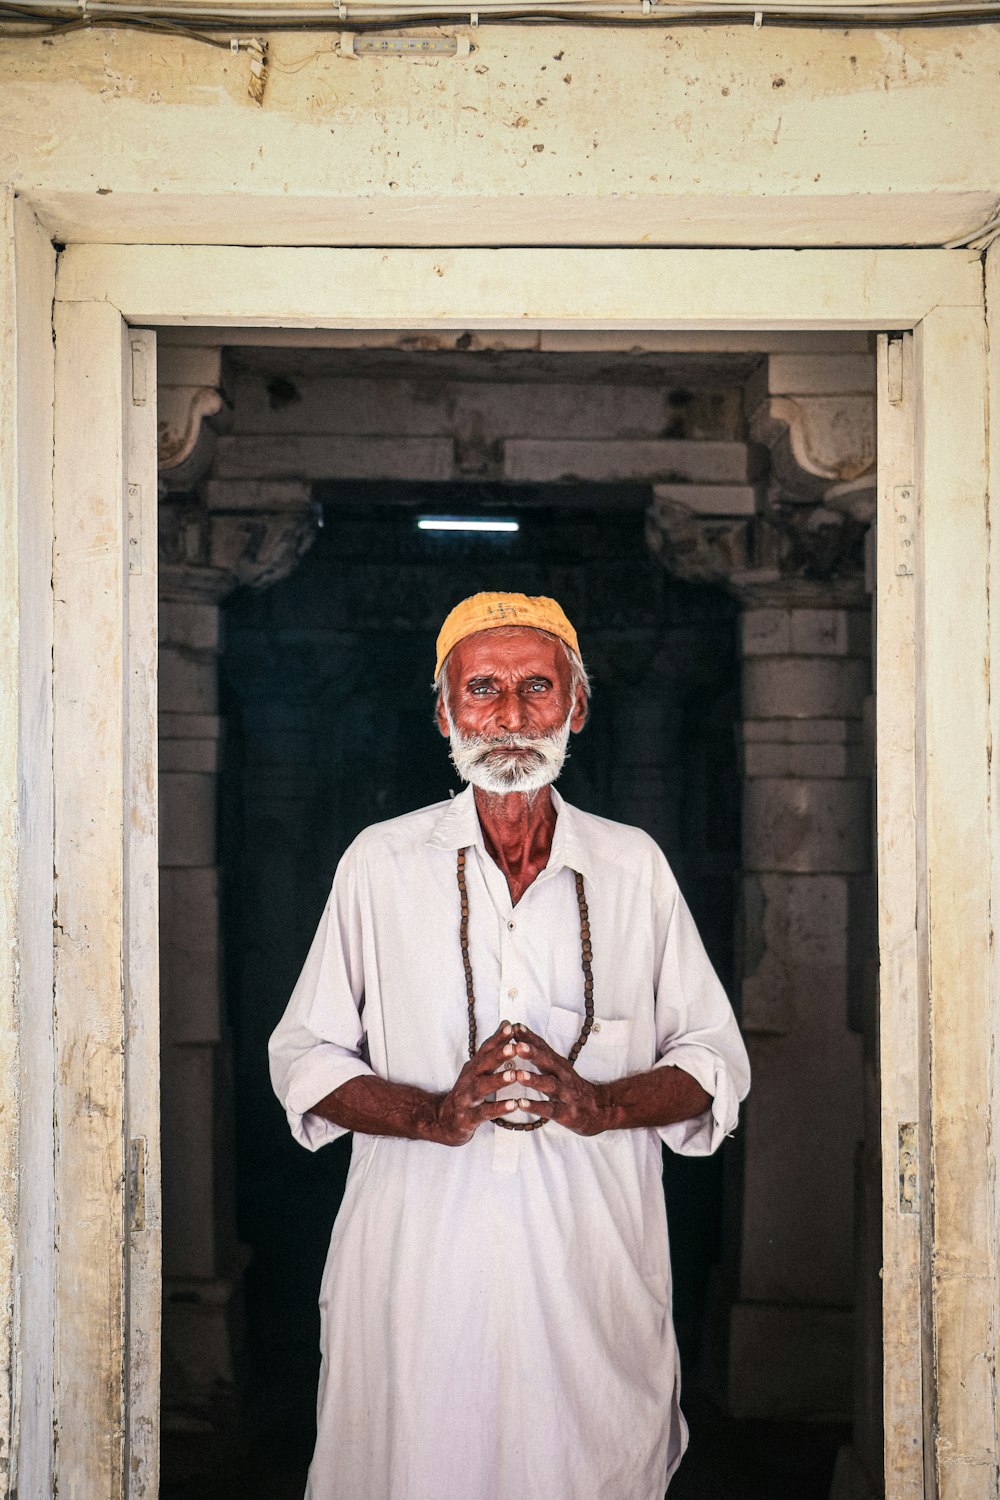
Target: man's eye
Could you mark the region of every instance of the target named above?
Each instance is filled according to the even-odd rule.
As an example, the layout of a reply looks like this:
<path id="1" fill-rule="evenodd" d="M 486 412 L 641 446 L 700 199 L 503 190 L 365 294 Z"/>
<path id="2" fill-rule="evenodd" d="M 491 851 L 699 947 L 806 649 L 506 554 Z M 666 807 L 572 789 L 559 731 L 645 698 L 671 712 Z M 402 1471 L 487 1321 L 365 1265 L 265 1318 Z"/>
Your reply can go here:
<path id="1" fill-rule="evenodd" d="M 547 691 L 549 684 L 543 681 L 538 681 L 528 684 L 529 692 L 538 693 Z"/>
<path id="2" fill-rule="evenodd" d="M 492 691 L 490 683 L 475 683 L 470 685 L 468 690 L 471 696 L 484 696 Z"/>

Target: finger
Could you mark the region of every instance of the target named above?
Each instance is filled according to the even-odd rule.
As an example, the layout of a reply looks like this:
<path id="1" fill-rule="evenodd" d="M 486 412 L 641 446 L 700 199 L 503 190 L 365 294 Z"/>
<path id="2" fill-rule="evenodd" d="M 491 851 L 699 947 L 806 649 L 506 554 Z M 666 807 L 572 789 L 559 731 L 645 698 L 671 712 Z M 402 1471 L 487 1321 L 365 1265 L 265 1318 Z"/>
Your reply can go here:
<path id="1" fill-rule="evenodd" d="M 516 1044 L 517 1039 L 514 1024 L 504 1019 L 494 1032 L 478 1046 L 472 1060 L 477 1066 L 480 1060 L 495 1055 L 500 1055 L 504 1046 Z"/>
<path id="2" fill-rule="evenodd" d="M 517 1037 L 531 1049 L 530 1054 L 537 1065 L 554 1072 L 560 1076 L 565 1076 L 573 1070 L 565 1056 L 557 1052 L 549 1043 L 526 1027 L 518 1026 L 516 1030 Z"/>
<path id="3" fill-rule="evenodd" d="M 535 1114 L 535 1105 L 543 1101 L 525 1100 L 515 1098 L 492 1101 L 487 1101 L 475 1107 L 475 1117 L 479 1120 L 500 1119 L 520 1109 Z"/>
<path id="4" fill-rule="evenodd" d="M 512 1035 L 506 1036 L 501 1034 L 478 1050 L 473 1061 L 477 1073 L 492 1071 L 505 1066 L 517 1066 L 517 1062 L 531 1056 L 532 1048 L 530 1044 Z"/>
<path id="5" fill-rule="evenodd" d="M 517 1075 L 517 1081 L 530 1083 L 531 1090 L 537 1090 L 548 1096 L 555 1094 L 560 1086 L 560 1081 L 554 1074 L 538 1073 L 528 1073 L 522 1072 Z M 514 1082 L 515 1078 L 505 1079 L 505 1082 Z"/>
<path id="6" fill-rule="evenodd" d="M 495 1071 L 479 1074 L 469 1083 L 469 1091 L 473 1100 L 477 1102 L 488 1095 L 497 1091 L 506 1085 L 531 1083 L 533 1087 L 537 1076 L 524 1070 L 519 1070 L 512 1067 L 506 1067 Z"/>

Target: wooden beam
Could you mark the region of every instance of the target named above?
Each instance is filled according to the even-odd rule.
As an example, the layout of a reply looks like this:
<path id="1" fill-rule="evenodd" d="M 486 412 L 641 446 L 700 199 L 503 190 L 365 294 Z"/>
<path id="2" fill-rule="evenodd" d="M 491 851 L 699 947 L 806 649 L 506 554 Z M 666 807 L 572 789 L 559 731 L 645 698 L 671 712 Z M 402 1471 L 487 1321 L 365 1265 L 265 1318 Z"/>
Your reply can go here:
<path id="1" fill-rule="evenodd" d="M 507 249 L 411 250 L 76 245 L 61 257 L 57 296 L 64 301 L 107 299 L 131 322 L 291 327 L 637 329 L 888 329 L 913 327 L 935 305 L 980 306 L 981 282 L 978 258 L 972 251 L 596 250 Z"/>
<path id="2" fill-rule="evenodd" d="M 58 1145 L 56 1173 L 57 1297 L 57 1481 L 60 1500 L 117 1500 L 122 1492 L 124 1436 L 124 1108 L 123 949 L 125 669 L 124 636 L 126 545 L 122 429 L 125 341 L 121 317 L 108 302 L 56 306 L 54 669 L 56 1113 Z"/>
<path id="3" fill-rule="evenodd" d="M 921 455 L 922 543 L 917 568 L 918 650 L 918 799 L 925 821 L 927 964 L 933 1212 L 933 1350 L 936 1385 L 933 1421 L 939 1500 L 994 1500 L 997 1493 L 997 1411 L 993 1371 L 997 1294 L 996 1223 L 992 1198 L 990 1129 L 997 1002 L 992 990 L 991 916 L 989 559 L 990 525 L 986 446 L 986 326 L 982 310 L 936 308 L 922 321 L 916 336 L 918 378 L 917 451 Z"/>

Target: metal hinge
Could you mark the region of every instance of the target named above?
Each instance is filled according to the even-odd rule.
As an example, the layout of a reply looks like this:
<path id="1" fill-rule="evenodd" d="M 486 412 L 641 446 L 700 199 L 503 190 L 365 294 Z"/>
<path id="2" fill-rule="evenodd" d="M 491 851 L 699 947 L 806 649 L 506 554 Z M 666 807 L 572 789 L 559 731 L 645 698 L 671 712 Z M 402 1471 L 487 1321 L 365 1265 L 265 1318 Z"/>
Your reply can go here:
<path id="1" fill-rule="evenodd" d="M 144 1137 L 130 1139 L 128 1155 L 127 1216 L 129 1231 L 136 1232 L 145 1229 L 145 1176 L 147 1143 Z"/>
<path id="2" fill-rule="evenodd" d="M 894 486 L 892 523 L 893 531 L 893 571 L 896 577 L 915 576 L 915 525 L 916 491 L 914 484 Z"/>
<path id="3" fill-rule="evenodd" d="M 899 1124 L 898 1133 L 898 1165 L 899 1209 L 901 1213 L 919 1213 L 918 1186 L 919 1163 L 918 1128 L 916 1123 L 908 1122 Z"/>
<path id="4" fill-rule="evenodd" d="M 130 574 L 143 574 L 142 522 L 142 492 L 140 484 L 129 482 L 127 486 L 128 552 L 128 569 Z"/>
<path id="5" fill-rule="evenodd" d="M 145 406 L 148 398 L 147 351 L 146 345 L 142 339 L 134 339 L 130 341 L 131 363 L 132 405 L 138 407 Z"/>
<path id="6" fill-rule="evenodd" d="M 889 404 L 896 406 L 902 405 L 904 399 L 903 352 L 903 335 L 888 335 L 886 351 L 887 359 L 887 393 Z"/>

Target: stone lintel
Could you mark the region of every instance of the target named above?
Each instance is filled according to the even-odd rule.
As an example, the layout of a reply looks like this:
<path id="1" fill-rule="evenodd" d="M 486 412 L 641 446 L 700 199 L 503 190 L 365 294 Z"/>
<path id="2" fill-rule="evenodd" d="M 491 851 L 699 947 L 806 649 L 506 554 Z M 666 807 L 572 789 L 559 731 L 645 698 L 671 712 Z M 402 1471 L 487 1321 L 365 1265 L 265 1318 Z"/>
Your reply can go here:
<path id="1" fill-rule="evenodd" d="M 304 480 L 283 478 L 243 479 L 212 479 L 206 481 L 200 490 L 206 509 L 212 512 L 302 512 L 308 510 L 312 502 L 312 486 Z"/>
<path id="2" fill-rule="evenodd" d="M 717 517 L 752 516 L 763 506 L 764 488 L 758 484 L 688 483 L 675 482 L 653 485 L 653 501 L 682 505 L 692 514 Z"/>
<path id="3" fill-rule="evenodd" d="M 689 483 L 700 485 L 746 486 L 759 476 L 763 467 L 758 450 L 744 442 L 679 439 L 650 440 L 554 439 L 508 439 L 504 446 L 504 477 L 509 481 L 538 483 L 575 481 Z"/>

